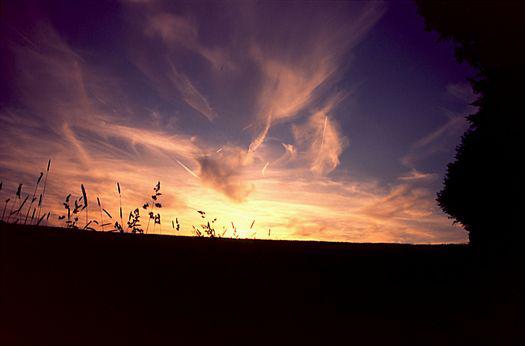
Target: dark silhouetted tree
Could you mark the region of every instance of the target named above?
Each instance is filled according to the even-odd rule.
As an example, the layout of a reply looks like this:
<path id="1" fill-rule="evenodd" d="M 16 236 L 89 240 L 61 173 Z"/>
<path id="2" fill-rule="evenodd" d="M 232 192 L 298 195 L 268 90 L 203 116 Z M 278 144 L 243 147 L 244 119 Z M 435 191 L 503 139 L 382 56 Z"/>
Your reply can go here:
<path id="1" fill-rule="evenodd" d="M 474 105 L 478 107 L 477 113 L 468 116 L 470 126 L 457 149 L 455 161 L 449 164 L 442 191 L 438 193 L 437 200 L 441 208 L 468 231 L 471 244 L 484 247 L 517 244 L 523 241 L 524 229 L 519 216 L 523 214 L 524 200 L 523 181 L 524 177 L 523 122 L 523 103 L 525 79 L 525 56 L 524 52 L 525 32 L 525 2 L 441 1 L 417 1 L 418 12 L 425 18 L 427 30 L 438 32 L 442 40 L 450 40 L 456 45 L 456 56 L 459 61 L 468 63 L 478 71 L 469 81 L 478 98 Z"/>

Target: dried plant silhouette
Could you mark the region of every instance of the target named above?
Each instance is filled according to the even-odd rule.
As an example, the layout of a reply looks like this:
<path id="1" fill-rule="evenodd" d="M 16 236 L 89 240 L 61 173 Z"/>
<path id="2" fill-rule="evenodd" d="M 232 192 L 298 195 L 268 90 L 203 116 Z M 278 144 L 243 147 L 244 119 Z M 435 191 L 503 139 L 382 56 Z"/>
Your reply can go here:
<path id="1" fill-rule="evenodd" d="M 117 182 L 117 189 L 119 197 L 119 210 L 120 220 L 120 224 L 117 223 L 119 222 L 115 222 L 115 228 L 122 232 L 123 232 L 122 226 L 121 226 L 123 223 L 123 216 L 122 205 L 121 190 L 119 182 Z"/>
<path id="2" fill-rule="evenodd" d="M 174 223 L 173 219 L 171 222 L 172 224 L 172 228 L 176 230 L 176 231 L 180 231 L 180 224 L 178 220 L 178 218 L 176 218 Z"/>
<path id="3" fill-rule="evenodd" d="M 4 221 L 5 211 L 6 213 L 7 206 L 10 200 L 10 198 L 7 198 L 5 201 L 4 207 L 3 209 L 2 216 L 1 220 Z"/>
<path id="4" fill-rule="evenodd" d="M 99 208 L 100 223 L 99 223 L 101 227 L 101 230 L 104 231 L 104 226 L 105 226 L 103 221 L 103 217 L 101 203 L 99 198 L 97 195 L 97 204 Z"/>
<path id="5" fill-rule="evenodd" d="M 68 194 L 65 198 L 63 205 L 67 212 L 66 215 L 59 216 L 59 220 L 66 220 L 65 223 L 66 228 L 78 229 L 79 216 L 80 212 L 86 207 L 82 203 L 83 196 L 79 198 L 73 200 L 73 204 L 71 206 L 71 199 L 72 195 Z M 67 216 L 67 221 L 66 219 Z M 87 221 L 86 224 L 87 226 Z"/>
<path id="6" fill-rule="evenodd" d="M 113 216 L 103 205 L 99 196 L 96 197 L 99 220 L 90 218 L 88 189 L 84 184 L 80 184 L 80 190 L 78 196 L 71 193 L 67 194 L 62 203 L 64 213 L 56 216 L 58 221 L 63 222 L 63 227 L 67 229 L 93 231 L 105 231 L 136 234 L 149 233 L 151 222 L 153 226 L 151 232 L 161 233 L 162 217 L 160 211 L 163 207 L 161 200 L 163 195 L 161 191 L 161 182 L 159 181 L 153 186 L 153 193 L 143 205 L 129 211 L 127 222 L 124 224 L 123 220 L 124 210 L 122 202 L 122 188 L 120 182 L 116 182 L 120 222 L 117 220 L 113 221 Z M 50 171 L 51 160 L 49 159 L 45 173 L 41 171 L 36 180 L 35 186 L 31 194 L 23 192 L 23 183 L 18 184 L 14 198 L 7 197 L 4 201 L 1 221 L 15 224 L 20 223 L 38 226 L 47 226 L 52 212 L 43 212 L 43 202 L 45 197 L 48 178 Z M 199 217 L 203 222 L 198 225 L 192 225 L 193 233 L 195 237 L 223 238 L 229 235 L 236 240 L 242 236 L 232 220 L 231 223 L 231 233 L 228 226 L 217 226 L 217 218 L 209 218 L 205 211 L 197 210 Z M 256 220 L 254 218 L 248 228 L 249 231 L 254 231 L 243 235 L 247 238 L 255 238 L 257 233 L 254 228 Z M 172 229 L 177 232 L 181 231 L 181 220 L 177 217 L 171 221 Z M 144 230 L 142 222 L 144 218 L 139 211 L 143 209 L 148 220 Z M 0 182 L 0 194 L 4 189 L 4 182 Z M 268 229 L 268 240 L 272 235 Z M 113 224 L 113 228 L 106 229 Z M 38 197 L 38 202 L 35 206 Z"/>
<path id="7" fill-rule="evenodd" d="M 20 200 L 20 196 L 22 187 L 22 184 L 19 184 L 15 194 L 15 199 L 12 201 L 9 213 L 8 212 L 7 222 L 9 222 L 13 214 L 13 210 L 15 206 L 17 200 Z M 9 200 L 8 198 L 7 203 Z"/>
<path id="8" fill-rule="evenodd" d="M 192 226 L 196 236 L 201 237 L 207 234 L 210 238 L 214 238 L 218 235 L 217 234 L 214 227 L 214 223 L 215 223 L 217 219 L 215 218 L 211 220 L 211 221 L 207 219 L 206 212 L 199 210 L 197 212 L 204 221 L 205 222 L 200 225 L 201 229 L 200 228 L 193 225 Z"/>
<path id="9" fill-rule="evenodd" d="M 22 183 L 18 184 L 14 199 L 8 197 L 4 201 L 1 221 L 8 223 L 20 224 L 23 218 L 23 224 L 29 224 L 40 226 L 47 225 L 52 212 L 43 212 L 43 202 L 45 195 L 51 161 L 49 159 L 46 172 L 39 173 L 35 186 L 31 194 L 24 194 Z M 103 205 L 100 197 L 96 197 L 99 219 L 91 219 L 89 215 L 89 204 L 88 189 L 84 184 L 80 184 L 80 194 L 76 197 L 71 193 L 66 195 L 62 203 L 64 214 L 56 216 L 58 220 L 63 222 L 63 227 L 67 229 L 95 231 L 107 231 L 106 227 L 111 226 L 113 221 L 107 222 L 107 218 L 113 220 L 113 216 Z M 129 212 L 126 224 L 123 223 L 124 209 L 122 203 L 122 188 L 119 181 L 115 183 L 118 195 L 118 202 L 120 221 L 114 221 L 113 226 L 110 232 L 141 234 L 148 233 L 152 222 L 152 233 L 161 232 L 162 218 L 160 211 L 163 206 L 161 202 L 162 194 L 160 180 L 153 186 L 153 193 L 147 202 L 142 205 L 148 221 L 144 230 L 142 223 L 143 218 L 138 207 Z M 226 226 L 222 226 L 222 230 L 218 231 L 216 226 L 217 218 L 208 218 L 206 212 L 198 210 L 197 213 L 204 222 L 197 226 L 192 226 L 195 236 L 199 237 L 220 238 L 225 237 L 229 230 Z M 181 222 L 177 216 L 175 220 L 171 220 L 172 229 L 178 232 L 181 228 Z M 232 237 L 238 239 L 240 235 L 232 221 Z M 249 230 L 253 229 L 256 220 L 252 220 Z M 0 181 L 0 193 L 4 188 L 4 183 Z M 43 183 L 42 192 L 38 194 L 42 181 Z M 38 203 L 34 208 L 33 206 L 37 200 L 38 195 Z M 248 236 L 255 237 L 255 232 Z"/>
<path id="10" fill-rule="evenodd" d="M 127 224 L 128 224 L 128 229 L 130 229 L 132 233 L 144 233 L 143 229 L 141 228 L 140 221 L 140 213 L 139 208 L 137 208 L 132 212 L 130 212 L 129 217 Z"/>
<path id="11" fill-rule="evenodd" d="M 40 219 L 40 215 L 42 207 L 42 203 L 44 202 L 45 195 L 47 186 L 47 182 L 51 164 L 51 159 L 49 159 L 48 162 L 44 179 L 43 189 L 41 194 L 40 194 L 38 206 L 37 218 Z"/>
<path id="12" fill-rule="evenodd" d="M 160 191 L 160 180 L 153 189 L 154 193 L 151 196 L 151 200 L 142 205 L 143 209 L 147 211 L 149 216 L 147 225 L 146 229 L 146 233 L 148 232 L 150 221 L 154 219 L 154 224 L 153 231 L 155 231 L 155 227 L 157 224 L 161 225 L 160 213 L 155 214 L 155 208 L 162 209 L 162 205 L 159 200 L 159 199 L 162 194 Z"/>
<path id="13" fill-rule="evenodd" d="M 1 221 L 4 221 L 5 211 L 6 213 L 7 206 L 10 200 L 10 198 L 7 198 L 4 203 L 3 211 L 2 214 Z M 0 193 L 2 190 L 3 186 L 3 182 L 0 182 Z"/>
<path id="14" fill-rule="evenodd" d="M 89 223 L 88 220 L 88 201 L 87 194 L 85 188 L 83 184 L 81 184 L 82 197 L 83 201 L 83 208 L 81 209 L 85 209 L 86 224 L 86 228 Z"/>
<path id="15" fill-rule="evenodd" d="M 20 214 L 22 210 L 28 199 L 29 195 L 25 195 L 27 196 L 23 199 L 23 202 L 21 198 L 23 184 L 19 184 L 18 189 L 17 187 L 16 197 L 18 200 L 18 205 L 17 209 L 13 210 L 15 203 L 13 203 L 11 209 L 10 214 L 8 218 L 8 222 L 10 220 L 11 216 L 13 216 L 15 224 L 19 222 L 20 220 Z"/>
<path id="16" fill-rule="evenodd" d="M 27 211 L 26 216 L 24 220 L 24 225 L 25 223 L 26 225 L 29 214 L 29 213 L 32 207 L 32 206 L 36 199 L 36 193 L 39 185 L 44 173 L 42 172 L 40 172 L 40 174 L 37 180 L 37 182 L 34 189 L 30 204 Z M 33 214 L 32 219 L 34 218 L 34 212 Z"/>

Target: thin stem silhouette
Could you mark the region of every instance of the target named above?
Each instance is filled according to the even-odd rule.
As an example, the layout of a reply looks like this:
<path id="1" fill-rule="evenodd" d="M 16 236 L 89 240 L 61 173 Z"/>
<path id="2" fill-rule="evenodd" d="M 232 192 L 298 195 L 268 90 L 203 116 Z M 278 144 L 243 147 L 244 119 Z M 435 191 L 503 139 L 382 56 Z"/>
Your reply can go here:
<path id="1" fill-rule="evenodd" d="M 39 219 L 42 206 L 45 195 L 47 183 L 47 181 L 49 173 L 51 161 L 49 158 L 44 180 L 43 191 L 40 198 L 39 203 L 37 215 L 38 220 Z"/>
<path id="2" fill-rule="evenodd" d="M 44 173 L 42 172 L 40 172 L 40 174 L 34 189 L 30 204 L 25 217 L 24 224 L 28 223 L 27 222 L 28 216 L 33 204 L 36 199 L 36 192 L 38 188 L 40 182 L 42 178 Z"/>
<path id="3" fill-rule="evenodd" d="M 10 200 L 10 198 L 9 198 L 5 200 L 5 203 L 2 215 L 2 219 L 0 220 L 4 221 L 5 212 L 8 204 Z"/>
<path id="4" fill-rule="evenodd" d="M 102 210 L 101 203 L 99 197 L 97 197 L 97 203 L 99 207 L 100 217 L 100 219 L 102 231 L 104 231 L 104 222 Z"/>
<path id="5" fill-rule="evenodd" d="M 84 202 L 84 206 L 86 210 L 86 228 L 89 223 L 88 222 L 88 203 L 87 194 L 85 188 L 83 184 L 81 184 L 81 188 Z"/>
<path id="6" fill-rule="evenodd" d="M 122 227 L 123 223 L 122 219 L 123 215 L 122 211 L 121 194 L 121 190 L 119 182 L 117 182 L 117 188 L 119 196 L 119 209 L 121 222 L 120 224 Z"/>

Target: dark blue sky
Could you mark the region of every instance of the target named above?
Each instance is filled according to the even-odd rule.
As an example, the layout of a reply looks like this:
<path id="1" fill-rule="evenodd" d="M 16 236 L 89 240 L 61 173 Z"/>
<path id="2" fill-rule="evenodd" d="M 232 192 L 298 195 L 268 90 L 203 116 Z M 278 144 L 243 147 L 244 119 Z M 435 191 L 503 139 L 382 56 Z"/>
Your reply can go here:
<path id="1" fill-rule="evenodd" d="M 383 17 L 371 31 L 355 52 L 355 60 L 345 78 L 348 84 L 359 83 L 355 102 L 350 101 L 348 110 L 339 109 L 338 114 L 343 119 L 347 113 L 348 122 L 342 121 L 344 130 L 353 140 L 353 149 L 347 152 L 349 169 L 355 169 L 361 174 L 378 176 L 388 181 L 401 173 L 405 169 L 400 160 L 418 140 L 434 132 L 446 123 L 451 114 L 461 115 L 468 111 L 465 99 L 457 99 L 446 90 L 451 85 L 460 85 L 464 88 L 469 88 L 465 79 L 474 73 L 467 64 L 459 64 L 454 57 L 454 46 L 448 42 L 437 43 L 437 34 L 424 31 L 424 20 L 417 15 L 415 6 L 411 1 L 391 3 Z M 426 157 L 417 163 L 417 168 L 427 172 L 443 174 L 447 163 L 453 158 L 454 148 L 459 142 L 458 130 L 432 157 Z"/>

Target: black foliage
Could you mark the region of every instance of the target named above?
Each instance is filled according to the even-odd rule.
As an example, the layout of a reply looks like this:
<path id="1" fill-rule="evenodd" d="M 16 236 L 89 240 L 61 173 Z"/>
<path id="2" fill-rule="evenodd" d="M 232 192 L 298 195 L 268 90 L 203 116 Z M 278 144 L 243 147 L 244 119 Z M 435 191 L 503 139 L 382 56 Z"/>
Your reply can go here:
<path id="1" fill-rule="evenodd" d="M 482 248 L 505 248 L 509 245 L 523 242 L 523 233 L 520 229 L 519 217 L 522 208 L 525 204 L 523 195 L 524 157 L 521 135 L 523 128 L 522 94 L 525 77 L 525 52 L 523 41 L 525 34 L 525 22 L 522 17 L 525 12 L 525 2 L 452 2 L 421 1 L 417 0 L 418 11 L 425 18 L 427 29 L 437 31 L 443 40 L 450 40 L 456 44 L 456 57 L 461 62 L 466 62 L 477 69 L 477 74 L 468 80 L 479 99 L 473 104 L 478 107 L 478 112 L 467 117 L 470 125 L 457 148 L 455 161 L 449 164 L 442 191 L 438 192 L 437 201 L 442 209 L 469 232 L 470 244 Z"/>
<path id="2" fill-rule="evenodd" d="M 140 234 L 144 233 L 143 229 L 141 228 L 140 219 L 140 211 L 137 207 L 132 213 L 131 211 L 129 217 L 128 222 L 128 226 L 132 233 L 140 233 Z"/>

